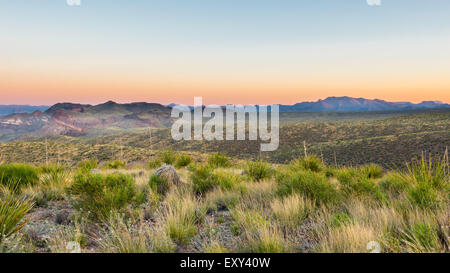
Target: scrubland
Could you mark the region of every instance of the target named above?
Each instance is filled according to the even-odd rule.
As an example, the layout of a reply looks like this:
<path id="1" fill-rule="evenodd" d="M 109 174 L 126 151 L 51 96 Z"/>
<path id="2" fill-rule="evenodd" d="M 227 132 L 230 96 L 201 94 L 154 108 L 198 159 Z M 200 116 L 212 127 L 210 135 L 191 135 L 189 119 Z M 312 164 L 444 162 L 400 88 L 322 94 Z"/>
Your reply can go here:
<path id="1" fill-rule="evenodd" d="M 449 197 L 450 192 L 448 155 L 436 156 L 423 155 L 420 159 L 411 161 L 398 170 L 386 169 L 374 164 L 345 167 L 328 166 L 317 156 L 300 157 L 287 164 L 274 164 L 262 161 L 246 161 L 228 157 L 223 154 L 205 154 L 200 161 L 186 153 L 169 150 L 157 152 L 146 164 L 130 166 L 119 160 L 98 163 L 95 159 L 80 161 L 75 167 L 55 163 L 42 165 L 0 164 L 0 252 L 106 252 L 110 253 L 189 252 L 213 253 L 236 252 L 268 253 L 289 252 L 362 252 L 378 251 L 390 253 L 409 252 L 416 253 L 449 251 L 450 221 Z M 178 185 L 152 173 L 163 164 L 174 165 L 181 181 Z"/>

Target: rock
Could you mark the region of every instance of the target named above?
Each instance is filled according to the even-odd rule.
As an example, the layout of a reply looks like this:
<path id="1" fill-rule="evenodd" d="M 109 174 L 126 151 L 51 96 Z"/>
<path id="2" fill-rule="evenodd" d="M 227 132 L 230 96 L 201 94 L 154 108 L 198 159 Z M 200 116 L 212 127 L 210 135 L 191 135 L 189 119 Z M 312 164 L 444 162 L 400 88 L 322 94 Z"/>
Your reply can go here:
<path id="1" fill-rule="evenodd" d="M 158 176 L 164 179 L 168 182 L 169 185 L 179 185 L 182 183 L 174 167 L 173 166 L 164 164 L 164 165 L 156 170 L 153 174 Z"/>

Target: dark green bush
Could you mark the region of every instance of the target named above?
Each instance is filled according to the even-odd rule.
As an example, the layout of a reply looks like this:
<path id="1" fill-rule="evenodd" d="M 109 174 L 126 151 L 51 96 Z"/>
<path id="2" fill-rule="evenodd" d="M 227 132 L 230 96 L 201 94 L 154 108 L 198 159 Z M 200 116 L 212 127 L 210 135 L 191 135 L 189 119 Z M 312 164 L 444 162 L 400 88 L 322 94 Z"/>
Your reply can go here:
<path id="1" fill-rule="evenodd" d="M 259 181 L 267 178 L 271 178 L 273 176 L 274 172 L 270 164 L 263 161 L 250 161 L 246 163 L 245 172 L 247 173 L 248 177 L 255 181 Z"/>
<path id="2" fill-rule="evenodd" d="M 192 157 L 186 154 L 180 154 L 177 159 L 175 163 L 175 166 L 178 168 L 185 167 L 191 164 L 193 161 Z"/>
<path id="3" fill-rule="evenodd" d="M 210 167 L 217 168 L 221 168 L 219 167 L 226 168 L 231 166 L 231 164 L 230 159 L 224 154 L 219 153 L 215 153 L 208 156 L 208 164 Z"/>
<path id="4" fill-rule="evenodd" d="M 340 196 L 336 186 L 329 181 L 327 179 L 324 175 L 309 171 L 304 172 L 290 173 L 282 173 L 277 176 L 278 187 L 277 190 L 277 194 L 284 196 L 289 195 L 293 193 L 299 193 L 304 195 L 315 201 L 319 204 L 327 204 L 336 203 L 340 198 Z"/>
<path id="5" fill-rule="evenodd" d="M 152 189 L 158 193 L 158 194 L 165 195 L 169 189 L 169 185 L 167 180 L 157 175 L 153 174 L 150 178 L 149 185 Z"/>
<path id="6" fill-rule="evenodd" d="M 39 170 L 32 166 L 24 164 L 8 164 L 4 165 L 0 165 L 0 185 L 9 185 L 13 184 L 20 188 L 21 186 L 30 185 L 36 185 L 39 181 Z"/>
<path id="7" fill-rule="evenodd" d="M 74 207 L 87 214 L 91 219 L 104 220 L 110 216 L 111 211 L 122 211 L 124 212 L 128 205 L 138 205 L 144 201 L 144 196 L 137 191 L 135 183 L 131 176 L 118 173 L 107 175 L 79 173 L 74 178 L 74 182 L 68 190 L 68 192 L 74 199 Z"/>

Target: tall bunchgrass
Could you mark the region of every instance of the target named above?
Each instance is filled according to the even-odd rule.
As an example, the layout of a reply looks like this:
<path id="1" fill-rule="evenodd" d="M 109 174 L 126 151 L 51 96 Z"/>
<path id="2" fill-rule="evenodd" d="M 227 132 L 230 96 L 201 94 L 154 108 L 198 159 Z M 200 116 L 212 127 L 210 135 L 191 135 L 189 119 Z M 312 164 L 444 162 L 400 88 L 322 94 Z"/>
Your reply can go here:
<path id="1" fill-rule="evenodd" d="M 274 175 L 274 171 L 269 163 L 262 161 L 248 161 L 245 167 L 245 171 L 250 179 L 254 181 L 261 181 L 261 180 L 270 178 Z"/>
<path id="2" fill-rule="evenodd" d="M 24 195 L 20 196 L 18 195 L 17 190 L 18 185 L 13 183 L 8 187 L 10 188 L 3 191 L 0 197 L 0 245 L 4 239 L 9 237 L 16 233 L 29 221 L 24 219 L 27 213 L 32 209 L 34 204 L 30 198 Z"/>
<path id="3" fill-rule="evenodd" d="M 213 168 L 226 168 L 231 166 L 231 162 L 229 158 L 224 154 L 220 153 L 215 153 L 208 156 L 208 165 Z"/>
<path id="4" fill-rule="evenodd" d="M 0 185 L 11 185 L 11 183 L 18 187 L 37 184 L 39 181 L 39 169 L 35 167 L 29 165 L 23 164 L 7 164 L 3 165 L 0 165 Z"/>

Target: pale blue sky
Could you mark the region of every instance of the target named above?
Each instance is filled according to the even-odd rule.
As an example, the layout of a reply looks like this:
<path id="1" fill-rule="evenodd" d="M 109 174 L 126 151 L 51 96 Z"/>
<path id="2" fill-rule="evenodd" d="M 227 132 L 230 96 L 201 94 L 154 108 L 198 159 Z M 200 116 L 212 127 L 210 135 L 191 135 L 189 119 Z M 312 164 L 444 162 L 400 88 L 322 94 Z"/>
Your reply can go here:
<path id="1" fill-rule="evenodd" d="M 101 90 L 109 88 L 104 82 L 94 83 L 95 79 L 116 78 L 120 75 L 125 79 L 112 84 L 125 88 L 130 82 L 129 97 L 115 93 L 111 98 L 124 101 L 135 100 L 164 100 L 163 94 L 171 95 L 170 102 L 183 91 L 190 95 L 179 99 L 184 102 L 195 94 L 211 94 L 214 102 L 233 102 L 232 96 L 244 91 L 254 95 L 260 84 L 272 88 L 260 93 L 265 103 L 270 98 L 270 94 L 279 82 L 281 102 L 295 102 L 302 99 L 314 99 L 332 95 L 354 95 L 356 90 L 344 92 L 347 85 L 360 86 L 361 96 L 401 100 L 408 100 L 408 85 L 403 85 L 406 79 L 418 80 L 416 86 L 436 84 L 435 90 L 421 96 L 415 94 L 410 100 L 416 101 L 427 98 L 449 101 L 449 81 L 441 77 L 450 71 L 450 0 L 383 0 L 380 7 L 368 6 L 365 0 L 168 0 L 161 1 L 135 0 L 81 0 L 81 7 L 68 6 L 65 0 L 0 0 L 0 73 L 12 77 L 5 84 L 0 78 L 0 90 L 10 91 L 11 95 L 2 100 L 20 103 L 27 91 L 32 93 L 31 102 L 40 100 L 37 92 L 44 92 L 46 85 L 51 90 L 77 84 L 82 89 L 79 94 L 73 94 L 73 89 L 68 90 L 69 95 L 63 96 L 61 92 L 51 91 L 40 103 L 72 99 L 87 102 L 108 99 L 108 94 Z M 380 90 L 390 84 L 398 89 L 398 96 L 384 89 L 376 93 L 372 86 L 381 78 L 385 79 Z M 30 74 L 30 81 L 35 80 L 32 91 L 19 78 Z M 218 85 L 231 89 L 229 98 Z M 50 76 L 56 77 L 58 83 L 50 84 Z M 90 85 L 78 83 L 85 79 L 89 80 Z M 325 80 L 329 85 L 314 85 Z M 410 92 L 423 92 L 423 87 Z M 354 82 L 341 80 L 357 78 Z M 370 73 L 380 73 L 376 78 Z M 423 79 L 416 78 L 423 73 Z"/>

